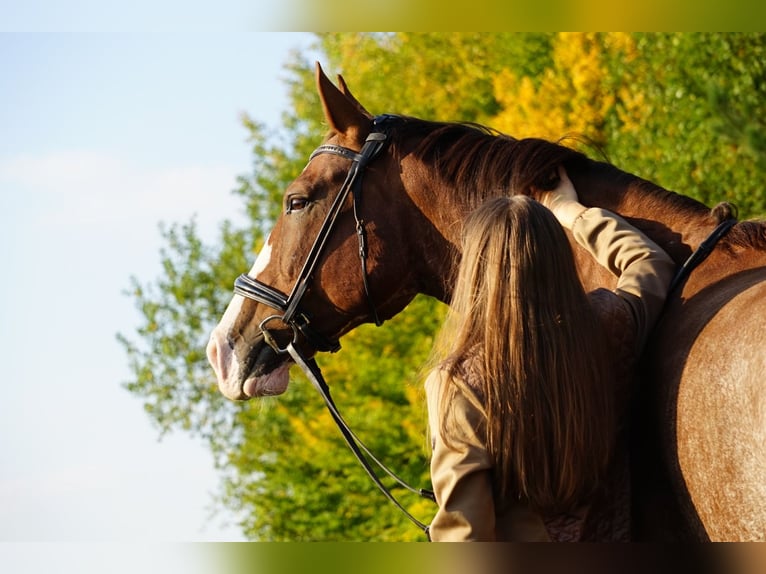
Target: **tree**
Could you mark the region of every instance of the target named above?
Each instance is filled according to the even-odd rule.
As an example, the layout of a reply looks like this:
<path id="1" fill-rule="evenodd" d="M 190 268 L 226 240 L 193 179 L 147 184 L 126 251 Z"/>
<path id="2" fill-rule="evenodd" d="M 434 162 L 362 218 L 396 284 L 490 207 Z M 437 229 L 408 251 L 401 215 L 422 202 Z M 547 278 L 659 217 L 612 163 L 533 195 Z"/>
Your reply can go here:
<path id="1" fill-rule="evenodd" d="M 354 93 L 371 113 L 403 113 L 431 119 L 483 122 L 518 136 L 542 134 L 554 139 L 573 131 L 590 137 L 618 166 L 709 203 L 725 200 L 737 202 L 744 216 L 766 212 L 766 200 L 759 181 L 764 161 L 764 36 L 760 34 L 353 34 L 318 34 L 317 45 L 328 73 L 342 72 Z M 233 279 L 248 267 L 280 209 L 281 192 L 298 173 L 326 130 L 313 84 L 313 66 L 297 54 L 286 64 L 291 102 L 280 133 L 272 135 L 246 115 L 242 119 L 253 149 L 252 173 L 240 177 L 237 190 L 250 221 L 243 230 L 224 222 L 215 245 L 203 245 L 192 222 L 163 227 L 162 276 L 143 282 L 134 278 L 129 291 L 144 319 L 133 336 L 120 335 L 133 375 L 125 387 L 144 401 L 144 407 L 161 432 L 180 430 L 202 436 L 209 444 L 222 478 L 219 502 L 238 512 L 244 534 L 254 540 L 415 540 L 423 538 L 372 485 L 352 457 L 308 382 L 295 369 L 286 395 L 236 405 L 221 398 L 203 352 L 209 334 L 229 301 Z M 428 484 L 425 409 L 421 395 L 422 369 L 444 306 L 420 296 L 404 312 L 380 328 L 362 327 L 344 337 L 340 354 L 318 358 L 342 412 L 368 446 L 412 484 Z M 414 515 L 427 522 L 434 509 L 430 503 L 406 496 L 402 499 Z"/>
<path id="2" fill-rule="evenodd" d="M 762 174 L 764 166 L 764 123 L 766 116 L 765 36 L 761 34 L 725 33 L 641 34 L 635 36 L 633 53 L 613 61 L 611 75 L 621 79 L 624 118 L 613 117 L 609 154 L 613 161 L 663 185 L 711 205 L 721 201 L 730 201 L 739 207 L 741 216 L 749 217 L 766 214 L 766 198 L 763 193 Z"/>
<path id="3" fill-rule="evenodd" d="M 492 119 L 493 127 L 517 137 L 540 137 L 554 140 L 573 132 L 586 137 L 599 145 L 605 145 L 605 129 L 606 116 L 614 106 L 615 98 L 608 88 L 609 78 L 604 62 L 606 48 L 598 35 L 593 33 L 563 33 L 556 36 L 551 43 L 551 64 L 535 77 L 517 73 L 507 67 L 494 77 L 494 90 L 503 110 Z"/>
<path id="4" fill-rule="evenodd" d="M 484 33 L 416 33 L 374 34 L 356 33 L 352 34 L 328 34 L 321 36 L 323 48 L 328 57 L 327 69 L 345 73 L 353 91 L 363 96 L 362 101 L 371 113 L 397 113 L 435 120 L 485 122 L 499 111 L 500 107 L 493 90 L 492 78 L 501 69 L 509 67 L 518 73 L 534 77 L 550 62 L 550 34 Z"/>
<path id="5" fill-rule="evenodd" d="M 539 76 L 522 75 L 508 68 L 494 77 L 495 92 L 503 110 L 489 121 L 495 128 L 519 137 L 535 136 L 556 139 L 573 132 L 600 147 L 616 165 L 709 204 L 725 200 L 736 204 L 744 217 L 766 213 L 766 200 L 760 191 L 766 146 L 763 126 L 766 109 L 764 65 L 764 34 L 689 34 L 561 33 L 552 38 L 552 60 Z"/>

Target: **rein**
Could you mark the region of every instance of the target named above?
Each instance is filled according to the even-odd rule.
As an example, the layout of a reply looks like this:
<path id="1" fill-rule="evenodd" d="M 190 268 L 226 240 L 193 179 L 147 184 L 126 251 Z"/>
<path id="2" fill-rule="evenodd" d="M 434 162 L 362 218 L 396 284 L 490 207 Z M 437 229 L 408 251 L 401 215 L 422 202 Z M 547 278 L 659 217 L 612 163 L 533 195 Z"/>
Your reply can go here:
<path id="1" fill-rule="evenodd" d="M 414 494 L 435 501 L 433 491 L 413 488 L 400 478 L 376 457 L 352 431 L 339 412 L 330 394 L 330 390 L 315 360 L 306 358 L 295 346 L 299 333 L 318 351 L 334 352 L 340 349 L 338 338 L 329 338 L 313 328 L 310 323 L 310 316 L 300 309 L 300 304 L 347 197 L 351 192 L 353 212 L 359 248 L 363 286 L 372 319 L 378 327 L 382 324 L 369 289 L 367 269 L 367 240 L 364 220 L 359 215 L 363 172 L 369 163 L 377 157 L 384 147 L 387 139 L 385 127 L 395 116 L 383 115 L 373 118 L 373 127 L 360 152 L 336 145 L 321 145 L 309 156 L 309 162 L 320 154 L 333 154 L 352 161 L 351 167 L 317 235 L 290 294 L 288 295 L 245 274 L 240 275 L 234 282 L 234 293 L 274 308 L 282 313 L 268 316 L 259 325 L 266 343 L 278 354 L 287 353 L 301 369 L 322 397 L 332 417 L 352 452 L 373 482 L 398 509 L 430 539 L 429 527 L 409 513 L 382 482 L 367 457 L 398 484 Z M 292 340 L 282 348 L 267 326 L 273 321 L 278 321 L 290 327 L 293 333 Z"/>
<path id="2" fill-rule="evenodd" d="M 330 390 L 315 360 L 305 358 L 295 347 L 292 342 L 287 345 L 286 351 L 303 371 L 309 380 L 322 397 L 332 417 L 349 447 L 372 481 L 395 506 L 415 525 L 423 531 L 430 540 L 429 531 L 429 526 L 421 522 L 408 511 L 403 506 L 383 483 L 365 456 L 369 456 L 376 465 L 401 486 L 413 493 L 435 502 L 435 497 L 432 491 L 424 489 L 417 489 L 411 486 L 399 477 L 377 458 L 369 449 L 352 431 L 338 410 L 330 394 Z"/>

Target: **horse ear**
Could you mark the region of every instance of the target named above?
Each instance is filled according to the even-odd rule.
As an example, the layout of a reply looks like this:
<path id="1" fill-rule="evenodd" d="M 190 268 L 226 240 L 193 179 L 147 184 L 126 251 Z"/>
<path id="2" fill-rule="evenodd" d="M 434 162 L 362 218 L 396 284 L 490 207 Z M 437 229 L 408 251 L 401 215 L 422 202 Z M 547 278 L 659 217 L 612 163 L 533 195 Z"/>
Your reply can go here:
<path id="1" fill-rule="evenodd" d="M 369 118 L 372 118 L 372 116 L 364 107 L 353 95 L 347 85 L 342 75 L 338 74 L 337 76 L 338 84 L 340 90 L 363 114 Z"/>
<path id="2" fill-rule="evenodd" d="M 339 89 L 326 77 L 318 61 L 316 67 L 316 74 L 317 86 L 325 117 L 332 129 L 339 133 L 352 137 L 356 137 L 363 127 L 369 125 L 370 116 L 358 103 L 353 96 L 350 97 Z"/>

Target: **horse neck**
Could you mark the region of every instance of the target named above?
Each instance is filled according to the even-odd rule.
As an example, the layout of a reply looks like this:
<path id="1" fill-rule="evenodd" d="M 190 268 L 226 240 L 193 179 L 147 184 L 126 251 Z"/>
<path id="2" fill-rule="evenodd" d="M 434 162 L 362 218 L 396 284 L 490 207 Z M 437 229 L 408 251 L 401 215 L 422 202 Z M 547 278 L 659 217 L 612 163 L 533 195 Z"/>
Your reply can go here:
<path id="1" fill-rule="evenodd" d="M 601 207 L 621 215 L 633 225 L 643 231 L 662 247 L 679 263 L 683 262 L 704 240 L 718 223 L 706 206 L 690 198 L 673 193 L 647 181 L 600 162 L 589 161 L 570 169 L 569 173 L 582 203 L 588 206 Z M 426 251 L 420 256 L 437 265 L 426 268 L 428 274 L 436 272 L 443 276 L 452 270 L 454 259 L 435 258 L 429 254 L 451 252 L 458 253 L 463 219 L 474 206 L 453 186 L 428 175 L 428 169 L 413 170 L 418 176 L 409 178 L 408 195 L 435 229 L 429 240 L 418 243 Z"/>
<path id="2" fill-rule="evenodd" d="M 619 214 L 654 240 L 680 265 L 704 241 L 719 222 L 708 207 L 690 198 L 669 191 L 608 164 L 578 157 L 579 159 L 564 162 L 582 203 L 588 206 L 601 207 Z M 469 211 L 482 201 L 481 197 L 465 198 L 465 191 L 439 177 L 428 164 L 405 153 L 402 160 L 401 175 L 407 194 L 428 224 L 428 231 L 422 232 L 422 227 L 412 226 L 410 245 L 416 246 L 414 255 L 422 262 L 421 291 L 445 301 L 449 296 L 450 284 L 458 259 L 462 222 Z M 484 193 L 499 193 L 508 188 L 509 178 L 496 174 L 497 181 L 478 181 L 476 187 L 485 189 Z M 578 262 L 583 269 L 591 264 L 586 258 L 579 257 Z M 601 281 L 598 271 L 593 280 Z"/>
<path id="3" fill-rule="evenodd" d="M 588 206 L 605 208 L 621 215 L 652 238 L 680 264 L 691 254 L 708 235 L 716 223 L 705 206 L 688 198 L 684 198 L 641 179 L 599 162 L 587 162 L 584 170 L 581 166 L 570 168 L 570 174 L 582 203 Z M 464 192 L 449 182 L 433 176 L 428 167 L 421 164 L 407 166 L 405 160 L 402 172 L 408 174 L 404 181 L 407 194 L 423 217 L 419 224 L 410 226 L 414 235 L 408 243 L 415 247 L 413 255 L 420 263 L 420 291 L 444 301 L 449 300 L 451 285 L 459 258 L 462 223 L 468 213 L 482 202 L 481 198 L 466 199 Z M 590 256 L 575 249 L 578 265 L 592 287 L 612 282 L 613 278 L 607 271 L 597 266 Z"/>
<path id="4" fill-rule="evenodd" d="M 399 212 L 402 220 L 408 223 L 400 228 L 407 237 L 406 241 L 410 255 L 410 266 L 417 270 L 418 292 L 429 295 L 447 304 L 451 296 L 452 281 L 459 263 L 462 223 L 469 210 L 453 190 L 438 183 L 420 163 L 404 159 L 401 167 L 407 206 Z M 416 214 L 414 219 L 410 211 L 413 207 Z"/>
<path id="5" fill-rule="evenodd" d="M 604 208 L 619 214 L 650 237 L 667 252 L 676 262 L 681 263 L 705 240 L 718 223 L 708 207 L 692 199 L 666 190 L 652 183 L 599 162 L 591 162 L 589 169 L 570 174 L 581 201 L 586 205 Z"/>
<path id="6" fill-rule="evenodd" d="M 667 191 L 649 182 L 608 166 L 612 176 L 607 177 L 599 173 L 605 169 L 602 164 L 574 175 L 573 180 L 583 202 L 587 205 L 602 207 L 621 215 L 643 231 L 666 251 L 679 266 L 708 238 L 721 220 L 717 208 L 713 210 L 691 198 Z M 704 269 L 693 273 L 686 291 L 687 296 L 727 276 L 749 269 L 766 267 L 766 228 L 763 223 L 751 221 L 742 223 L 731 230 L 718 244 L 724 247 L 715 249 L 705 261 Z M 577 263 L 581 270 L 586 269 L 584 282 L 589 283 L 591 287 L 609 283 L 600 271 L 581 253 Z"/>

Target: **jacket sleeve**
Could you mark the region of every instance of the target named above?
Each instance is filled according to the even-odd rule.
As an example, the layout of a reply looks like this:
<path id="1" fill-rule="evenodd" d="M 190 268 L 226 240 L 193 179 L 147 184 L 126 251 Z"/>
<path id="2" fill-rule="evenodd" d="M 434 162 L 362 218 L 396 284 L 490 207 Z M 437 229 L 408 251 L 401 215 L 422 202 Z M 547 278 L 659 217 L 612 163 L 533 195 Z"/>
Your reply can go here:
<path id="1" fill-rule="evenodd" d="M 429 423 L 432 440 L 431 476 L 437 503 L 439 508 L 430 526 L 430 536 L 433 541 L 495 541 L 495 514 L 491 480 L 491 467 L 490 458 L 477 432 L 483 424 L 484 416 L 471 401 L 459 392 L 448 408 L 448 412 L 439 413 L 439 386 L 447 383 L 445 373 L 437 370 L 431 373 L 426 382 L 426 389 Z M 455 429 L 448 444 L 441 435 L 440 421 L 443 416 L 450 417 L 450 426 Z"/>
<path id="2" fill-rule="evenodd" d="M 636 339 L 639 349 L 643 348 L 649 333 L 660 315 L 667 295 L 668 289 L 676 270 L 675 262 L 653 241 L 618 215 L 600 208 L 588 208 L 576 219 L 572 227 L 572 233 L 576 241 L 591 253 L 598 262 L 619 278 L 614 292 L 626 302 L 634 319 L 637 330 Z"/>

